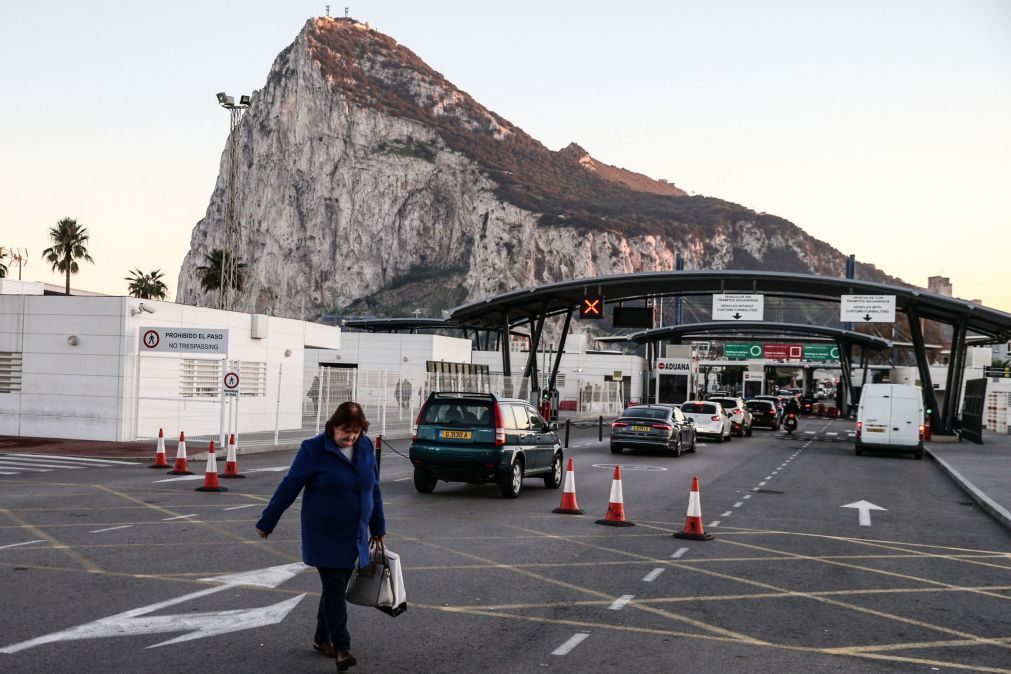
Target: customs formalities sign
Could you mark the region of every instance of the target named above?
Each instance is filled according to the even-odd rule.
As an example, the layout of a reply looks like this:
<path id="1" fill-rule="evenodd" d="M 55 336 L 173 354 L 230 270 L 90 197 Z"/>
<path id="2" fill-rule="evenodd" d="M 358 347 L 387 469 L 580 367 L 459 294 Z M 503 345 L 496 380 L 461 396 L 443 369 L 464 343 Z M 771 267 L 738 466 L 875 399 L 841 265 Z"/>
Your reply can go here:
<path id="1" fill-rule="evenodd" d="M 226 356 L 228 352 L 228 329 L 162 327 L 143 327 L 139 329 L 140 341 L 139 350 L 141 354 L 150 352 L 169 353 L 200 354 Z"/>
<path id="2" fill-rule="evenodd" d="M 840 305 L 840 321 L 855 323 L 880 322 L 895 322 L 896 300 L 895 295 L 842 295 Z"/>
<path id="3" fill-rule="evenodd" d="M 758 294 L 713 294 L 712 320 L 740 321 L 760 321 L 764 319 L 764 295 Z"/>

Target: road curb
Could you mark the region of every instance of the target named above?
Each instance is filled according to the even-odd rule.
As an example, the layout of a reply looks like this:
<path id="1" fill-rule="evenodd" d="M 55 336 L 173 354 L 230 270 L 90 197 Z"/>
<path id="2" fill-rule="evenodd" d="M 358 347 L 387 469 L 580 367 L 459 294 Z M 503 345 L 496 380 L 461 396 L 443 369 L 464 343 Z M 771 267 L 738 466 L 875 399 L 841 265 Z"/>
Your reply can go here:
<path id="1" fill-rule="evenodd" d="M 945 472 L 985 510 L 1006 528 L 1011 529 L 1011 513 L 1006 509 L 991 499 L 974 485 L 947 462 L 931 451 L 929 447 L 925 447 L 926 454 L 940 465 Z"/>

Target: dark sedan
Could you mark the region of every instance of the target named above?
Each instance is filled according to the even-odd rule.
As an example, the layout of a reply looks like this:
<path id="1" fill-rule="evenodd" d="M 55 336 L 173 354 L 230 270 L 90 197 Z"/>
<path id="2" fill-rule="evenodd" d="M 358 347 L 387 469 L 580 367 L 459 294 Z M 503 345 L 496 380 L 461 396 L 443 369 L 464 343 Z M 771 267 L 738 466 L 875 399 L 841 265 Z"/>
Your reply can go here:
<path id="1" fill-rule="evenodd" d="M 657 448 L 665 450 L 677 457 L 684 452 L 696 452 L 696 432 L 693 422 L 678 408 L 665 405 L 638 405 L 629 407 L 612 424 L 611 429 L 610 448 L 612 453 L 619 454 L 626 448 Z"/>
<path id="2" fill-rule="evenodd" d="M 745 404 L 752 414 L 752 426 L 758 426 L 767 427 L 777 431 L 779 427 L 779 414 L 774 403 L 767 400 L 749 400 Z"/>

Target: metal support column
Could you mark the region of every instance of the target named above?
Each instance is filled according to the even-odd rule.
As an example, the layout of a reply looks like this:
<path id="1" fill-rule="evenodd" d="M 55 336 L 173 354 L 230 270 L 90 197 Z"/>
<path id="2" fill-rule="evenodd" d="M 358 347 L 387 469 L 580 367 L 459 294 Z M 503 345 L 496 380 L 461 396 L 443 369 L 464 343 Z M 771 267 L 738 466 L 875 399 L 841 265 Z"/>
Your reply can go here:
<path id="1" fill-rule="evenodd" d="M 559 341 L 558 349 L 551 371 L 548 384 L 548 389 L 554 389 L 556 386 L 556 382 L 562 356 L 564 350 L 573 312 L 571 308 L 566 314 L 565 320 Z"/>
<path id="2" fill-rule="evenodd" d="M 941 427 L 936 430 L 942 434 L 950 434 L 954 432 L 963 382 L 966 353 L 967 318 L 963 317 L 954 325 L 945 392 L 945 405 Z"/>
<path id="3" fill-rule="evenodd" d="M 844 416 L 848 416 L 849 410 L 849 403 L 852 399 L 852 344 L 848 343 L 844 345 L 840 344 L 839 352 L 840 356 L 842 391 L 841 400 L 837 400 L 837 406 L 841 411 Z"/>
<path id="4" fill-rule="evenodd" d="M 501 349 L 503 374 L 507 378 L 511 376 L 510 347 L 509 343 L 510 325 L 508 315 L 503 315 L 503 328 L 499 338 L 499 345 Z"/>
<path id="5" fill-rule="evenodd" d="M 537 362 L 537 354 L 539 347 L 545 319 L 545 315 L 542 313 L 537 318 L 536 325 L 533 318 L 530 319 L 531 337 L 529 348 L 529 355 L 524 373 L 524 377 L 529 378 L 529 390 L 532 394 L 540 388 L 538 377 Z"/>
<path id="6" fill-rule="evenodd" d="M 929 408 L 932 427 L 941 428 L 941 418 L 939 414 L 925 349 L 924 341 L 920 325 L 920 320 L 914 304 L 910 303 L 906 310 L 907 317 L 923 394 L 925 407 Z"/>

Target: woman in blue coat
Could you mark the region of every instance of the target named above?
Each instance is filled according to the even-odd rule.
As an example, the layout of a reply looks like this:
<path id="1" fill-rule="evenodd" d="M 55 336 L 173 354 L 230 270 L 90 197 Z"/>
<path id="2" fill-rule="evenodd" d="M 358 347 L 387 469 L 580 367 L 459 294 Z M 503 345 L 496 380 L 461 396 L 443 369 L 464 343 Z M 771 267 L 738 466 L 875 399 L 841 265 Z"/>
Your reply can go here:
<path id="1" fill-rule="evenodd" d="M 378 471 L 373 445 L 366 435 L 369 425 L 360 405 L 349 401 L 341 404 L 326 423 L 324 433 L 303 442 L 287 475 L 279 485 L 256 525 L 257 534 L 266 539 L 273 531 L 283 513 L 304 489 L 301 516 L 302 557 L 305 564 L 316 567 L 320 576 L 322 587 L 313 647 L 324 654 L 336 658 L 338 671 L 343 671 L 357 663 L 350 651 L 350 638 L 347 628 L 346 586 L 357 560 L 369 560 L 369 544 L 382 541 L 386 531 Z"/>

